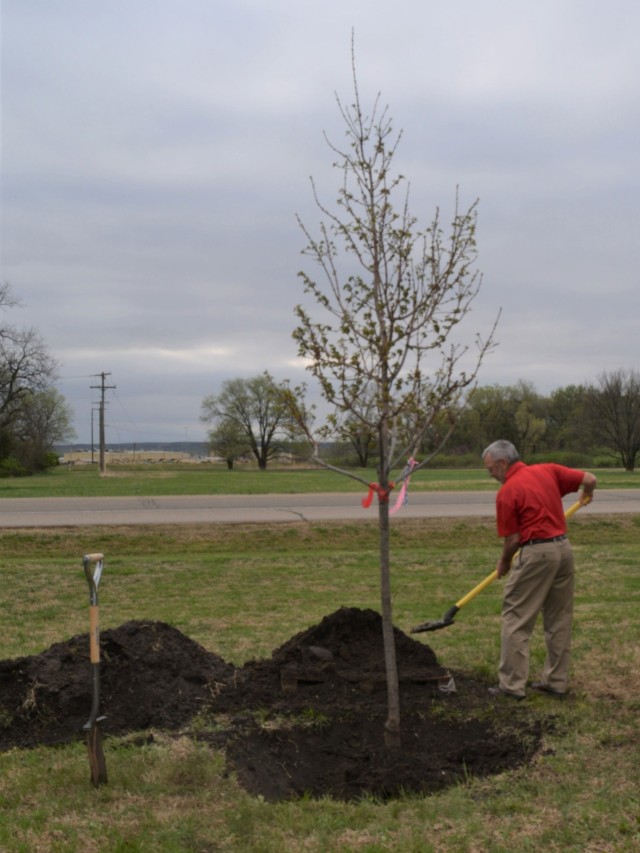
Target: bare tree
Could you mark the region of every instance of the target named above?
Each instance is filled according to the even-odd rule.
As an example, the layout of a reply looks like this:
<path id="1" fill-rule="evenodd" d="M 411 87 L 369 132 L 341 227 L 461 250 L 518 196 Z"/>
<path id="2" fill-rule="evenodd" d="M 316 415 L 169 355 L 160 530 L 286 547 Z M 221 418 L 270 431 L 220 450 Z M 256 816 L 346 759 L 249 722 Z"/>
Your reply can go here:
<path id="1" fill-rule="evenodd" d="M 589 386 L 587 390 L 587 405 L 586 410 L 589 414 L 594 436 L 614 458 L 619 459 L 626 471 L 633 472 L 640 449 L 640 372 L 633 370 L 620 369 L 615 371 L 601 373 L 597 386 Z"/>
<path id="2" fill-rule="evenodd" d="M 42 416 L 46 401 L 55 401 L 54 408 L 58 414 L 63 415 L 64 402 L 52 389 L 58 366 L 38 332 L 33 329 L 20 329 L 9 323 L 1 323 L 0 328 L 0 459 L 11 454 L 17 442 L 25 449 L 25 424 L 31 424 L 36 412 Z M 12 294 L 10 286 L 5 283 L 0 288 L 0 309 L 9 309 L 19 304 Z M 38 405 L 31 403 L 34 397 L 38 398 Z"/>
<path id="3" fill-rule="evenodd" d="M 347 142 L 344 149 L 328 142 L 342 176 L 335 212 L 323 205 L 312 179 L 314 198 L 323 218 L 316 236 L 299 220 L 307 241 L 305 254 L 321 268 L 321 284 L 305 272 L 300 272 L 305 292 L 315 300 L 318 318 L 301 305 L 295 309 L 299 324 L 293 333 L 300 352 L 331 408 L 375 433 L 379 458 L 377 483 L 381 598 L 389 713 L 385 728 L 385 742 L 389 747 L 400 746 L 400 706 L 391 599 L 389 523 L 389 496 L 394 486 L 390 473 L 415 454 L 435 418 L 445 415 L 454 420 L 463 391 L 473 385 L 481 362 L 492 345 L 495 323 L 484 341 L 476 335 L 477 351 L 469 355 L 469 347 L 455 342 L 452 336 L 468 312 L 481 284 L 481 276 L 472 268 L 476 258 L 476 203 L 462 213 L 457 201 L 447 240 L 444 236 L 439 210 L 428 228 L 419 231 L 416 220 L 409 212 L 409 194 L 402 175 L 393 175 L 392 164 L 401 135 L 394 136 L 386 108 L 381 110 L 377 97 L 370 116 L 364 113 L 359 94 L 352 49 L 354 100 L 349 107 L 336 98 L 346 129 Z M 305 429 L 319 463 L 332 468 L 320 457 L 319 442 L 310 428 Z M 365 484 L 361 477 L 342 471 Z M 345 270 L 338 269 L 341 256 Z M 394 482 L 397 487 L 406 473 Z"/>
<path id="4" fill-rule="evenodd" d="M 40 335 L 33 329 L 17 329 L 9 324 L 0 328 L 0 428 L 8 428 L 18 415 L 24 399 L 35 392 L 44 390 L 50 386 L 56 377 L 57 364 L 48 351 Z"/>

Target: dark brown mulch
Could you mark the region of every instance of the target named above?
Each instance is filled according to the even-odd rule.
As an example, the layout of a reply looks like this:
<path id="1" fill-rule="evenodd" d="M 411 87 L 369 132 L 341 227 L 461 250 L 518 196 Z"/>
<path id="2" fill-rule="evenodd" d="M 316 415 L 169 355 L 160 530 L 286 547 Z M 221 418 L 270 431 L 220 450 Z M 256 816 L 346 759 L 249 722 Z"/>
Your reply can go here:
<path id="1" fill-rule="evenodd" d="M 171 732 L 185 730 L 196 714 L 215 723 L 209 736 L 199 725 L 197 737 L 225 750 L 228 768 L 247 791 L 271 801 L 304 795 L 351 799 L 367 795 L 385 799 L 409 792 L 428 794 L 474 776 L 486 776 L 527 763 L 540 747 L 541 723 L 533 720 L 525 704 L 491 698 L 485 684 L 441 666 L 430 646 L 394 629 L 400 688 L 402 747 L 385 748 L 384 737 L 388 706 L 381 619 L 374 611 L 343 607 L 277 648 L 267 660 L 250 661 L 238 669 L 163 622 L 130 622 L 101 634 L 101 705 L 106 718 L 101 724 L 105 736 L 158 729 Z M 0 661 L 0 750 L 60 744 L 81 738 L 91 707 L 91 678 L 87 634 L 54 645 L 40 655 Z"/>

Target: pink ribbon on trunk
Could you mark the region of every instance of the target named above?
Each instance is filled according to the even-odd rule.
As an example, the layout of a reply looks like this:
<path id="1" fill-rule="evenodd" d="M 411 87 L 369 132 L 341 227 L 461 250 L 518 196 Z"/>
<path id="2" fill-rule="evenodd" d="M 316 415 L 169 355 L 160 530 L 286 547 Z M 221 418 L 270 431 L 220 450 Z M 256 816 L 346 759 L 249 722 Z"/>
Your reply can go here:
<path id="1" fill-rule="evenodd" d="M 408 498 L 407 494 L 410 480 L 410 473 L 417 464 L 415 459 L 411 456 L 403 473 L 407 474 L 406 479 L 403 481 L 401 489 L 394 505 L 390 510 L 389 514 L 394 515 L 401 507 L 407 503 Z"/>

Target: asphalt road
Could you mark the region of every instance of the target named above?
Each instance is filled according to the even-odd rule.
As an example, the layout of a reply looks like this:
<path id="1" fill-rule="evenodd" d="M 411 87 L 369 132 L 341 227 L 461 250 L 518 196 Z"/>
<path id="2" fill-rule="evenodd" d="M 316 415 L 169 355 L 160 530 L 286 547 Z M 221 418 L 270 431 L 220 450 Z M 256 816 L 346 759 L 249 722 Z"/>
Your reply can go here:
<path id="1" fill-rule="evenodd" d="M 198 523 L 222 524 L 375 519 L 377 510 L 375 502 L 368 510 L 362 507 L 360 494 L 322 493 L 324 494 L 239 496 L 189 496 L 85 498 L 0 499 L 0 528 L 27 528 L 87 526 Z M 494 515 L 495 492 L 415 492 L 410 494 L 408 503 L 399 509 L 396 518 L 479 517 Z M 594 502 L 579 512 L 594 514 L 640 513 L 640 489 L 597 491 Z M 565 499 L 565 508 L 575 502 L 577 494 Z"/>

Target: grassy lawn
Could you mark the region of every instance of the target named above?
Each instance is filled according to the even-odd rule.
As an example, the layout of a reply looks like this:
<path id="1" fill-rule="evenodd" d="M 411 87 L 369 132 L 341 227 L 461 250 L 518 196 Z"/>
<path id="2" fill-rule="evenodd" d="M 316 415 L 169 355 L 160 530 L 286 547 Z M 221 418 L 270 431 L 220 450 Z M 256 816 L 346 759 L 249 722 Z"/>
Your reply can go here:
<path id="1" fill-rule="evenodd" d="M 533 765 L 426 797 L 409 797 L 384 804 L 371 800 L 347 804 L 326 799 L 270 804 L 248 796 L 224 771 L 223 756 L 186 738 L 157 737 L 147 746 L 134 746 L 131 738 L 108 739 L 105 744 L 110 783 L 96 791 L 90 785 L 85 744 L 0 754 L 0 852 L 103 853 L 206 853 L 210 851 L 312 851 L 403 851 L 492 851 L 632 851 L 640 848 L 640 752 L 637 721 L 640 708 L 640 518 L 634 516 L 576 517 L 570 522 L 578 570 L 572 687 L 576 701 L 560 704 L 535 695 L 528 700 L 534 713 L 555 720 Z M 0 543 L 0 660 L 39 653 L 51 644 L 87 630 L 88 600 L 80 557 L 91 549 L 105 552 L 100 615 L 103 630 L 133 619 L 164 620 L 234 664 L 265 656 L 282 643 L 343 605 L 379 609 L 376 525 L 370 521 L 357 523 L 99 528 L 95 531 L 61 529 L 4 531 Z M 402 520 L 392 523 L 395 625 L 406 631 L 415 623 L 437 617 L 494 568 L 498 547 L 492 520 Z M 500 583 L 495 583 L 462 610 L 454 627 L 416 637 L 432 646 L 442 664 L 491 681 L 495 677 L 499 640 Z M 543 643 L 539 626 L 531 648 L 534 674 L 543 659 Z M 212 483 L 227 472 L 197 472 L 188 476 Z M 75 479 L 75 471 L 51 474 L 50 484 Z M 450 482 L 469 482 L 471 472 L 457 472 Z M 272 480 L 270 472 L 245 476 Z M 437 471 L 426 474 L 425 481 L 443 476 Z M 325 477 L 324 472 L 310 472 L 304 478 Z M 114 482 L 134 482 L 114 475 Z M 282 475 L 283 490 L 292 487 Z"/>
<path id="2" fill-rule="evenodd" d="M 352 478 L 320 468 L 296 469 L 273 468 L 262 472 L 250 467 L 240 468 L 230 471 L 219 466 L 187 464 L 116 466 L 107 469 L 107 476 L 101 477 L 96 466 L 60 467 L 33 477 L 0 479 L 0 498 L 22 498 L 104 496 L 157 496 L 166 495 L 304 493 L 337 492 L 363 492 L 364 486 Z M 482 468 L 474 469 L 424 469 L 412 476 L 409 488 L 422 491 L 473 490 L 496 491 L 497 485 Z M 619 469 L 598 469 L 599 488 L 640 488 L 640 472 L 629 473 Z M 375 470 L 353 469 L 351 473 L 368 482 L 377 480 Z"/>

